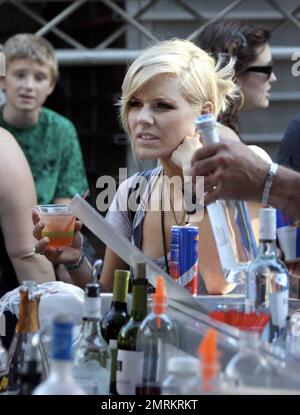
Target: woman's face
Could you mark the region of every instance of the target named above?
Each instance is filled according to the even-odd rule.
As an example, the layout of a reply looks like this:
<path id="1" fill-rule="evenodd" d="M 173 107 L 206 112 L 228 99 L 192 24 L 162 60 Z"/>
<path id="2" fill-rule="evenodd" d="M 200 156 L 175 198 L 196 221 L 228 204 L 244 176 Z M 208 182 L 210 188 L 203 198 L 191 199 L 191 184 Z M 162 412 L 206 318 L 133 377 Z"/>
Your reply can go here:
<path id="1" fill-rule="evenodd" d="M 177 79 L 166 74 L 161 74 L 153 77 L 133 96 L 129 102 L 128 121 L 130 134 L 134 144 L 138 157 L 145 159 L 159 158 L 162 160 L 168 160 L 173 152 L 182 141 L 185 136 L 194 136 L 195 128 L 194 122 L 200 111 L 196 111 L 183 96 Z"/>
<path id="2" fill-rule="evenodd" d="M 250 72 L 244 72 L 236 76 L 236 82 L 241 88 L 244 95 L 244 102 L 242 110 L 251 110 L 261 108 L 267 108 L 269 105 L 270 91 L 272 82 L 276 81 L 276 77 L 274 73 L 271 73 L 270 77 L 265 73 L 248 71 Z M 256 58 L 252 63 L 248 65 L 248 68 L 264 67 L 272 64 L 272 57 L 269 44 L 265 44 L 264 46 L 260 47 Z"/>

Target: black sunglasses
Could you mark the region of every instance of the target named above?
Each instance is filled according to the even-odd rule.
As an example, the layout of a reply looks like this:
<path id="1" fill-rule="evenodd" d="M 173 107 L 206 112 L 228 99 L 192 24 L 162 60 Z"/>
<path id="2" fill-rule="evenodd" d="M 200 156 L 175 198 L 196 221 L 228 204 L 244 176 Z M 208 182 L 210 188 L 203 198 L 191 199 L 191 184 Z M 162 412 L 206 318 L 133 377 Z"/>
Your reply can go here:
<path id="1" fill-rule="evenodd" d="M 270 78 L 273 71 L 273 66 L 271 65 L 266 65 L 264 66 L 251 66 L 247 68 L 244 72 L 250 72 L 263 73 L 267 75 L 267 79 L 269 79 Z"/>

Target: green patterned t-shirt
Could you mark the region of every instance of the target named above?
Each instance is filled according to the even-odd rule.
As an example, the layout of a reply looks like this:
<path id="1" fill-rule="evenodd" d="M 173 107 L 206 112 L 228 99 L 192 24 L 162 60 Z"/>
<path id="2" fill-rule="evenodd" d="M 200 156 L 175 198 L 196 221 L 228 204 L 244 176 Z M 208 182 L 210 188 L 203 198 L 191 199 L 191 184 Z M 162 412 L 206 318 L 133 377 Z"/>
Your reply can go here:
<path id="1" fill-rule="evenodd" d="M 73 197 L 76 193 L 83 194 L 88 188 L 87 180 L 80 146 L 76 130 L 71 121 L 55 112 L 43 107 L 38 121 L 35 125 L 25 129 L 15 128 L 4 121 L 1 111 L 0 114 L 0 126 L 8 130 L 16 139 L 23 150 L 31 168 L 35 183 L 39 203 L 52 203 L 55 198 L 64 198 Z"/>

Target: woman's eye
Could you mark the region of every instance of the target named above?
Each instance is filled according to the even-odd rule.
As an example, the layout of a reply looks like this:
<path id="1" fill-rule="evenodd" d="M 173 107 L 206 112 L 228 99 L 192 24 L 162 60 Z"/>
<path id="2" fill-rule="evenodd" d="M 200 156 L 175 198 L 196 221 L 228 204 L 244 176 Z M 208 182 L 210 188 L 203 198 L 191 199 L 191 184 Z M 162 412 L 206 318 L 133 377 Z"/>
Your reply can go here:
<path id="1" fill-rule="evenodd" d="M 131 100 L 133 101 L 129 101 L 128 105 L 131 107 L 136 107 L 140 106 L 140 103 L 137 101 Z"/>
<path id="2" fill-rule="evenodd" d="M 168 104 L 163 102 L 159 102 L 158 104 L 157 102 L 157 107 L 160 109 L 170 109 L 174 108 L 172 106 Z"/>

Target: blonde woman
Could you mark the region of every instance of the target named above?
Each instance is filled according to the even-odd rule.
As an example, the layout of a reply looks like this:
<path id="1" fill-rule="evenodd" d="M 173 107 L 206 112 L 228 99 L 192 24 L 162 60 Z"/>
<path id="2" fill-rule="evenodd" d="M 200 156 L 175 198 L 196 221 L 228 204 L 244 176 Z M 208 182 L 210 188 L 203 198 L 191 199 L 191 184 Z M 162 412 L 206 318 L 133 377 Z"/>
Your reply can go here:
<path id="1" fill-rule="evenodd" d="M 171 191 L 165 183 L 176 176 L 183 178 L 183 171 L 171 161 L 171 155 L 186 138 L 199 141 L 199 137 L 195 133 L 195 118 L 201 114 L 212 113 L 216 117 L 227 108 L 227 102 L 234 99 L 236 87 L 232 79 L 234 62 L 230 61 L 226 66 L 215 60 L 194 44 L 185 40 L 173 39 L 158 43 L 147 49 L 131 65 L 125 77 L 122 87 L 122 96 L 120 102 L 120 117 L 124 128 L 130 137 L 133 151 L 138 159 L 159 159 L 160 166 L 142 175 L 147 178 L 141 197 L 141 202 L 133 214 L 127 207 L 129 195 L 127 190 L 133 188 L 140 174 L 136 174 L 120 185 L 107 215 L 107 220 L 136 245 L 148 256 L 164 267 L 166 255 L 170 247 L 170 230 L 172 225 L 184 225 L 188 219 L 183 200 L 182 187 L 175 185 Z M 199 254 L 199 271 L 200 293 L 218 294 L 227 292 L 232 288 L 224 279 L 217 253 L 209 221 L 206 214 L 201 222 L 192 224 L 200 227 Z M 81 239 L 78 234 L 72 247 L 52 251 L 47 246 L 47 238 L 41 238 L 42 223 L 35 212 L 34 217 L 36 224 L 34 232 L 39 241 L 36 247 L 37 252 L 43 251 L 50 260 L 73 266 L 72 274 L 74 283 L 82 285 L 90 280 L 90 269 L 88 264 L 80 253 Z M 115 269 L 129 267 L 107 246 L 101 282 L 107 290 L 111 290 L 113 286 L 113 273 Z M 175 205 L 182 208 L 172 209 Z M 151 209 L 154 205 L 159 208 Z"/>

